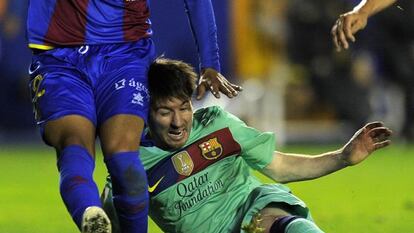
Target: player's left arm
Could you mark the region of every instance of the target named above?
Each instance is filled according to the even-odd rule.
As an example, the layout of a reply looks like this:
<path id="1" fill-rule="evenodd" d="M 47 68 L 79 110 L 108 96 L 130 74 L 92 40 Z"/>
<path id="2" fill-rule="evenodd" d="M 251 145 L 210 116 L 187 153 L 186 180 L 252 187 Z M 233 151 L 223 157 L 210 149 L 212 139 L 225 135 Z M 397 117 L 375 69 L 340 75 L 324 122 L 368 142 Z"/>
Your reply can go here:
<path id="1" fill-rule="evenodd" d="M 392 131 L 386 127 L 382 122 L 371 122 L 366 125 L 357 131 L 349 141 L 341 148 L 337 150 L 313 156 L 304 154 L 292 154 L 275 151 L 273 158 L 269 165 L 262 169 L 263 173 L 278 182 L 285 183 L 297 181 L 314 179 L 331 173 L 346 167 L 356 165 L 364 160 L 373 152 L 379 149 L 387 146 L 391 143 L 390 138 Z"/>
<path id="2" fill-rule="evenodd" d="M 184 0 L 186 10 L 190 24 L 197 47 L 199 55 L 201 75 L 197 89 L 197 99 L 201 99 L 209 89 L 216 98 L 220 98 L 220 92 L 231 98 L 238 95 L 238 92 L 243 90 L 240 86 L 230 83 L 220 72 L 219 51 L 217 39 L 217 28 L 212 4 L 210 0 Z"/>

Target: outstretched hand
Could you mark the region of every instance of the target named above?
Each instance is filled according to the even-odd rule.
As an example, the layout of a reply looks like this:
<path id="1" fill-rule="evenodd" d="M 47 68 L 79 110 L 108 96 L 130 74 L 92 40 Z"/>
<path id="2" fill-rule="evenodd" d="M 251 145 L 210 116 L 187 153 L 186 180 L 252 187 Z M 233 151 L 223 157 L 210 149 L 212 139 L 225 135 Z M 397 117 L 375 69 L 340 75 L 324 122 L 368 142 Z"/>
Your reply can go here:
<path id="1" fill-rule="evenodd" d="M 368 157 L 374 151 L 387 146 L 391 143 L 390 138 L 392 132 L 389 128 L 385 127 L 382 122 L 372 122 L 367 124 L 362 128 L 357 131 L 349 141 L 343 148 L 342 158 L 347 165 L 351 166 L 359 163 Z"/>
<path id="2" fill-rule="evenodd" d="M 331 30 L 332 39 L 336 49 L 338 52 L 344 49 L 348 49 L 350 41 L 354 42 L 356 41 L 355 37 L 355 33 L 360 30 L 364 29 L 367 24 L 368 14 L 364 12 L 360 11 L 351 11 L 341 15 L 335 23 Z"/>
<path id="3" fill-rule="evenodd" d="M 231 83 L 221 74 L 214 69 L 210 68 L 205 68 L 202 72 L 197 88 L 197 94 L 196 99 L 199 100 L 204 96 L 207 90 L 210 90 L 213 95 L 217 98 L 220 98 L 220 92 L 224 94 L 229 98 L 234 98 L 232 97 L 237 96 L 240 91 L 242 91 L 242 87 Z"/>

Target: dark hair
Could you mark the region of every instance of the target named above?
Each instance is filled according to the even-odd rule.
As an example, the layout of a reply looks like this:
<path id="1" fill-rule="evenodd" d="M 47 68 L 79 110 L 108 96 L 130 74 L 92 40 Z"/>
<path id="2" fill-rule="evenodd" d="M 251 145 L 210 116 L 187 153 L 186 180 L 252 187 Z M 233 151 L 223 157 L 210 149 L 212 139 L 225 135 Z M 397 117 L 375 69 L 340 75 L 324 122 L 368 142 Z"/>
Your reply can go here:
<path id="1" fill-rule="evenodd" d="M 163 58 L 162 57 L 156 59 L 150 66 L 148 73 L 149 89 L 150 92 L 151 106 L 161 101 L 175 97 L 184 100 L 191 99 L 193 93 L 196 87 L 197 74 L 195 72 L 192 66 L 182 61 Z"/>

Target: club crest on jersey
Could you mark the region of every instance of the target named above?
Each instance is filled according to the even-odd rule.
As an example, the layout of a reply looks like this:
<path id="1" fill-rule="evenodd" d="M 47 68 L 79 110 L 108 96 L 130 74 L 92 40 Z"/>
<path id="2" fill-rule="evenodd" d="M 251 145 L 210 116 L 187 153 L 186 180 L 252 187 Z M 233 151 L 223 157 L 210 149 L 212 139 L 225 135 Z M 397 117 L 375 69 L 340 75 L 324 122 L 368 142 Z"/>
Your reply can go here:
<path id="1" fill-rule="evenodd" d="M 209 160 L 211 160 L 219 158 L 222 154 L 223 150 L 222 145 L 218 142 L 217 137 L 210 139 L 207 141 L 200 144 L 199 145 L 200 150 L 201 148 L 202 156 L 205 158 Z"/>
<path id="2" fill-rule="evenodd" d="M 174 155 L 171 159 L 174 167 L 177 172 L 181 175 L 188 176 L 192 173 L 194 166 L 194 164 L 190 156 L 187 151 L 183 151 Z"/>

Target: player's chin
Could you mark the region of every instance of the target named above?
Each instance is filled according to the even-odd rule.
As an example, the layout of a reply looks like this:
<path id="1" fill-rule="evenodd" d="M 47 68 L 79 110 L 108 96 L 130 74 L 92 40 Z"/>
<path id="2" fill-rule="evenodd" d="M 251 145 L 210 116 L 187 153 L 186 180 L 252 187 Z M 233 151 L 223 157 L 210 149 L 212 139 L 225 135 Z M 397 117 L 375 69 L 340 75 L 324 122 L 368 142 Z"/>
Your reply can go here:
<path id="1" fill-rule="evenodd" d="M 181 142 L 173 141 L 175 142 L 170 142 L 168 143 L 168 147 L 175 150 L 178 149 L 182 148 L 185 144 L 185 141 Z"/>
<path id="2" fill-rule="evenodd" d="M 180 139 L 172 139 L 170 138 L 167 140 L 166 141 L 169 147 L 169 148 L 174 149 L 179 149 L 184 146 L 188 138 L 189 137 L 183 137 Z"/>

